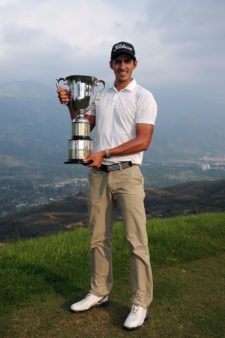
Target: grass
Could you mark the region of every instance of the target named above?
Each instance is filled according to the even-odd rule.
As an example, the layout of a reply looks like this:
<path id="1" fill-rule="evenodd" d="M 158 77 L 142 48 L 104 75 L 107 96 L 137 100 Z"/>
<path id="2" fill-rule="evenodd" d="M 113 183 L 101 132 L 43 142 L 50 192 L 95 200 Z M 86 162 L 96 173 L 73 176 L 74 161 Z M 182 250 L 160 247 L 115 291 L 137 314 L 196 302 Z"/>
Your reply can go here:
<path id="1" fill-rule="evenodd" d="M 225 300 L 224 295 L 225 267 L 224 263 L 225 253 L 225 213 L 207 213 L 193 216 L 187 216 L 165 219 L 155 219 L 149 220 L 147 225 L 154 280 L 154 301 L 150 308 L 150 316 L 144 327 L 136 331 L 128 332 L 123 330 L 122 326 L 130 307 L 129 251 L 120 223 L 115 224 L 113 239 L 114 285 L 110 298 L 110 307 L 94 309 L 84 313 L 74 314 L 69 312 L 70 304 L 84 296 L 89 289 L 90 269 L 89 244 L 89 234 L 87 229 L 80 228 L 72 232 L 59 234 L 33 240 L 27 240 L 8 245 L 0 248 L 0 337 L 41 337 L 45 338 L 70 337 L 117 337 L 184 338 L 200 337 L 209 338 L 225 338 L 224 321 Z"/>

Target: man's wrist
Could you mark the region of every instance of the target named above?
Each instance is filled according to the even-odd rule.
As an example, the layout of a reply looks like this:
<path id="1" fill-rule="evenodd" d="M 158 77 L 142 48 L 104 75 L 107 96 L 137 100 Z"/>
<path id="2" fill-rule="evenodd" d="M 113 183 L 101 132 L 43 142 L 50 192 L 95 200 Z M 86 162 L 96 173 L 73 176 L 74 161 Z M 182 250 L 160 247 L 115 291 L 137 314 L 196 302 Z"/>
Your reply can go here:
<path id="1" fill-rule="evenodd" d="M 109 159 L 110 157 L 110 149 L 105 149 L 105 153 L 104 158 Z"/>

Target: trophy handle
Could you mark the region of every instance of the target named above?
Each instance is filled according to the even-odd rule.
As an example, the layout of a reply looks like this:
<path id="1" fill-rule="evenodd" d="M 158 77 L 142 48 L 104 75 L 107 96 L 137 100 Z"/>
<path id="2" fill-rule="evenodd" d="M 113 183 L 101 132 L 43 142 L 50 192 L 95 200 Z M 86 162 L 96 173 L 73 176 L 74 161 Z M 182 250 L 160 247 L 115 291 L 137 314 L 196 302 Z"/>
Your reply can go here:
<path id="1" fill-rule="evenodd" d="M 103 86 L 103 90 L 105 87 L 105 82 L 102 80 L 97 80 L 94 82 L 94 86 L 99 86 L 97 85 L 102 84 Z"/>
<path id="2" fill-rule="evenodd" d="M 59 82 L 62 81 L 64 82 L 64 85 L 67 85 L 67 82 L 65 78 L 58 78 L 60 79 L 56 79 L 56 87 L 59 88 Z"/>

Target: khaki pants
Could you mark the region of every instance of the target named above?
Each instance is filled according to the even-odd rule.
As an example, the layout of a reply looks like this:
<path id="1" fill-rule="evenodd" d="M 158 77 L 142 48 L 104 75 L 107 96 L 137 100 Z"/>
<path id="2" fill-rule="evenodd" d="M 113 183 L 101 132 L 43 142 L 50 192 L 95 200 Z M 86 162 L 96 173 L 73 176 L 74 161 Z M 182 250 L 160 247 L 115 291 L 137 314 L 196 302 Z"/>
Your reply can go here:
<path id="1" fill-rule="evenodd" d="M 146 218 L 144 206 L 144 198 L 143 177 L 138 165 L 125 169 L 119 170 L 108 173 L 95 169 L 91 169 L 89 176 L 90 183 L 89 198 L 89 222 L 91 233 L 91 292 L 98 296 L 106 296 L 111 290 L 113 281 L 112 272 L 112 261 L 111 244 L 112 230 L 114 218 L 114 209 L 115 205 L 119 205 L 123 220 L 126 237 L 130 246 L 131 267 L 132 297 L 132 303 L 141 305 L 145 308 L 150 305 L 152 298 L 153 283 L 148 247 L 148 239 L 146 229 Z"/>

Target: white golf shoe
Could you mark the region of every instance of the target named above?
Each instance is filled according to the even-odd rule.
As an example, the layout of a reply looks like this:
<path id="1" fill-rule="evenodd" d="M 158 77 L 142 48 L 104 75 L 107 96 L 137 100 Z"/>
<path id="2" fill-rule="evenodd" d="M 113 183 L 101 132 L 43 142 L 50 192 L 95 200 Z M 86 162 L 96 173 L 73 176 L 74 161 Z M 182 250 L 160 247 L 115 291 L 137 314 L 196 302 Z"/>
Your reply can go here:
<path id="1" fill-rule="evenodd" d="M 71 305 L 71 311 L 76 312 L 86 311 L 92 307 L 97 306 L 104 306 L 108 305 L 108 296 L 100 297 L 97 296 L 91 293 L 88 293 L 85 298 L 80 301 L 75 303 Z"/>
<path id="2" fill-rule="evenodd" d="M 145 320 L 147 316 L 147 310 L 141 306 L 137 304 L 133 304 L 131 308 L 131 311 L 126 319 L 124 323 L 124 328 L 127 329 L 131 330 L 139 327 L 143 325 Z"/>

